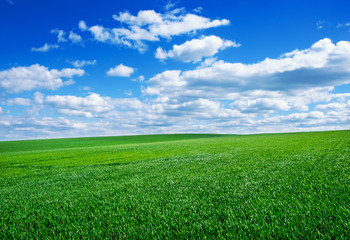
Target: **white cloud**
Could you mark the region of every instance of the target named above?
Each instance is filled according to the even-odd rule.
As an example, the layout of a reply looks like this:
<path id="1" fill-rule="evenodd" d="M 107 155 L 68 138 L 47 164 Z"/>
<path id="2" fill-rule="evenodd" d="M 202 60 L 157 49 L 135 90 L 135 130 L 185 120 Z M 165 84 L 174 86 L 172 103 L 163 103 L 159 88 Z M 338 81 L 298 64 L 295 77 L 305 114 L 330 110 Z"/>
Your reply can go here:
<path id="1" fill-rule="evenodd" d="M 205 57 L 209 57 L 215 55 L 220 50 L 222 50 L 228 47 L 238 47 L 241 45 L 231 41 L 227 40 L 223 40 L 216 36 L 212 35 L 210 36 L 203 36 L 199 39 L 194 39 L 190 41 L 186 41 L 186 42 L 180 45 L 174 45 L 172 50 L 166 51 L 159 47 L 156 52 L 155 57 L 159 59 L 163 59 L 172 58 L 180 60 L 186 62 L 196 62 L 200 61 Z"/>
<path id="2" fill-rule="evenodd" d="M 229 94 L 252 90 L 258 90 L 285 91 L 290 92 L 310 89 L 314 87 L 320 87 L 335 86 L 350 83 L 350 42 L 346 41 L 341 41 L 334 45 L 329 39 L 322 39 L 314 44 L 308 49 L 299 51 L 297 50 L 283 55 L 277 59 L 271 59 L 267 58 L 263 61 L 255 64 L 229 63 L 222 61 L 218 61 L 207 67 L 183 72 L 179 71 L 166 71 L 157 75 L 149 80 L 150 87 L 143 90 L 146 94 L 150 92 L 162 94 L 168 94 L 175 91 L 174 86 L 178 92 L 200 95 L 207 94 L 221 98 L 226 98 Z"/>
<path id="3" fill-rule="evenodd" d="M 350 26 L 350 22 L 346 22 L 348 23 L 341 23 L 337 25 L 337 28 L 340 28 L 345 26 L 346 27 Z"/>
<path id="4" fill-rule="evenodd" d="M 109 69 L 111 70 L 107 71 L 107 75 L 112 76 L 126 77 L 130 77 L 130 75 L 134 73 L 134 69 L 131 67 L 126 66 L 122 64 L 120 64 L 114 67 L 115 68 L 111 68 Z"/>
<path id="5" fill-rule="evenodd" d="M 112 36 L 108 29 L 106 29 L 102 26 L 100 26 L 96 25 L 89 28 L 89 30 L 93 35 L 95 40 L 102 42 L 106 42 L 107 40 L 111 39 L 111 35 Z"/>
<path id="6" fill-rule="evenodd" d="M 2 114 L 4 112 L 1 106 L 0 108 L 0 114 Z"/>
<path id="7" fill-rule="evenodd" d="M 57 41 L 60 42 L 67 42 L 67 39 L 64 37 L 66 33 L 62 30 L 60 30 L 56 28 L 57 29 L 53 29 L 52 28 L 51 33 L 56 34 L 57 34 Z"/>
<path id="8" fill-rule="evenodd" d="M 214 20 L 193 14 L 185 14 L 183 9 L 173 9 L 175 10 L 165 12 L 164 14 L 158 13 L 153 10 L 147 10 L 139 11 L 136 17 L 128 12 L 121 12 L 117 15 L 113 15 L 113 18 L 126 26 L 127 27 L 115 28 L 107 28 L 100 25 L 96 25 L 89 27 L 87 27 L 84 21 L 80 21 L 79 24 L 80 29 L 84 31 L 89 30 L 96 41 L 109 43 L 119 45 L 123 45 L 132 48 L 136 48 L 143 52 L 146 48 L 144 41 L 159 41 L 160 38 L 165 38 L 169 39 L 173 36 L 191 33 L 193 33 L 197 31 L 230 24 L 226 18 L 221 20 L 217 19 Z"/>
<path id="9" fill-rule="evenodd" d="M 78 25 L 80 30 L 82 31 L 86 31 L 88 28 L 85 22 L 86 21 L 79 21 L 79 24 Z"/>
<path id="10" fill-rule="evenodd" d="M 31 51 L 36 52 L 46 52 L 52 49 L 57 49 L 59 46 L 56 44 L 49 44 L 45 43 L 42 47 L 37 48 L 33 47 L 32 46 Z"/>
<path id="11" fill-rule="evenodd" d="M 240 116 L 235 124 L 248 132 L 254 131 L 254 125 L 259 126 L 257 122 L 258 116 L 268 117 L 271 113 L 278 114 L 287 111 L 309 111 L 311 103 L 319 103 L 315 110 L 324 110 L 328 111 L 342 107 L 344 103 L 328 104 L 319 104 L 334 99 L 345 102 L 350 96 L 346 94 L 333 94 L 334 86 L 350 83 L 350 42 L 342 41 L 334 44 L 328 39 L 322 39 L 314 44 L 309 49 L 293 51 L 282 55 L 276 59 L 266 59 L 260 62 L 251 64 L 233 63 L 211 60 L 196 69 L 187 71 L 173 70 L 168 70 L 156 75 L 146 82 L 149 86 L 142 89 L 143 95 L 153 95 L 154 103 L 163 115 L 170 117 L 179 116 L 183 117 L 190 116 L 193 121 L 200 121 L 199 114 L 195 114 L 201 106 L 195 104 L 194 99 L 202 99 L 221 103 L 216 112 L 202 109 L 203 113 L 202 118 L 217 118 L 221 121 L 228 122 L 228 116 Z M 330 114 L 328 120 L 321 120 L 317 122 L 309 120 L 310 126 L 312 122 L 320 126 L 333 123 Z M 260 126 L 261 131 L 272 131 L 272 124 L 270 129 Z M 300 124 L 295 126 L 294 130 L 302 129 Z M 214 124 L 212 128 L 219 129 L 219 126 Z M 286 118 L 283 123 L 287 125 Z M 285 128 L 286 131 L 293 128 Z M 251 129 L 246 128 L 249 124 Z M 260 131 L 258 126 L 256 131 Z M 227 126 L 233 127 L 229 124 Z"/>
<path id="12" fill-rule="evenodd" d="M 31 104 L 31 100 L 26 98 L 12 98 L 7 100 L 7 105 L 15 105 L 26 106 L 30 106 Z"/>
<path id="13" fill-rule="evenodd" d="M 192 10 L 197 13 L 202 13 L 203 9 L 202 7 L 198 7 Z"/>
<path id="14" fill-rule="evenodd" d="M 74 43 L 77 43 L 82 41 L 82 37 L 79 35 L 71 31 L 70 31 L 69 35 L 69 39 Z"/>
<path id="15" fill-rule="evenodd" d="M 162 37 L 169 38 L 172 36 L 193 32 L 197 30 L 206 29 L 220 26 L 229 24 L 229 21 L 225 19 L 221 20 L 214 20 L 212 21 L 208 18 L 203 17 L 193 14 L 187 14 L 178 17 L 174 20 L 169 18 L 170 19 L 164 19 L 162 23 L 158 24 L 154 24 L 149 27 L 150 32 L 154 34 Z"/>
<path id="16" fill-rule="evenodd" d="M 275 98 L 258 98 L 260 99 L 256 99 L 240 100 L 236 101 L 232 104 L 230 105 L 235 109 L 237 109 L 243 112 L 250 112 L 255 113 L 268 112 L 278 110 L 288 111 L 291 107 L 287 101 L 283 99 Z"/>
<path id="17" fill-rule="evenodd" d="M 84 87 L 80 87 L 79 89 L 85 91 L 90 91 L 92 88 L 88 86 L 82 86 Z"/>
<path id="18" fill-rule="evenodd" d="M 158 24 L 162 23 L 163 20 L 161 14 L 157 13 L 153 10 L 146 10 L 142 11 L 139 11 L 137 16 L 132 15 L 128 12 L 120 12 L 119 15 L 113 15 L 113 18 L 118 21 L 131 25 L 144 26 L 144 25 L 153 24 Z"/>
<path id="19" fill-rule="evenodd" d="M 94 115 L 90 112 L 87 112 L 78 110 L 70 109 L 58 109 L 57 112 L 66 116 L 72 116 L 79 117 L 92 118 L 93 116 Z"/>
<path id="20" fill-rule="evenodd" d="M 96 64 L 96 60 L 77 60 L 73 61 L 69 61 L 69 63 L 71 63 L 74 67 L 79 68 L 89 65 L 94 65 Z"/>
<path id="21" fill-rule="evenodd" d="M 347 107 L 349 107 L 349 104 L 348 104 L 341 102 L 332 102 L 334 103 L 324 104 L 320 104 L 315 107 L 316 110 L 325 110 L 332 111 L 339 110 L 343 110 Z"/>
<path id="22" fill-rule="evenodd" d="M 86 117 L 88 118 L 95 117 L 104 118 L 108 118 L 112 116 L 118 115 L 117 109 L 122 109 L 124 114 L 126 114 L 131 111 L 144 109 L 145 105 L 139 100 L 135 98 L 117 98 L 103 97 L 98 94 L 94 93 L 90 93 L 87 97 L 83 97 L 68 95 L 57 95 L 47 96 L 44 101 L 45 105 L 57 109 L 58 113 L 68 116 Z M 128 92 L 131 94 L 133 92 Z"/>
<path id="23" fill-rule="evenodd" d="M 197 69 L 205 68 L 210 66 L 217 61 L 217 58 L 215 57 L 211 57 L 207 58 L 203 61 L 201 62 L 200 66 L 197 67 Z"/>
<path id="24" fill-rule="evenodd" d="M 131 89 L 127 90 L 124 91 L 125 95 L 132 96 L 133 94 Z"/>
<path id="25" fill-rule="evenodd" d="M 37 104 L 42 104 L 44 101 L 44 96 L 45 98 L 44 94 L 43 94 L 40 92 L 35 92 L 34 95 L 34 102 Z"/>
<path id="26" fill-rule="evenodd" d="M 92 117 L 92 113 L 98 113 L 110 111 L 115 108 L 110 102 L 109 98 L 105 98 L 100 96 L 100 94 L 92 93 L 86 97 L 80 97 L 68 95 L 64 96 L 60 95 L 47 96 L 44 101 L 46 105 L 47 104 L 59 109 L 60 113 L 64 113 L 70 116 L 87 116 Z"/>
<path id="27" fill-rule="evenodd" d="M 176 6 L 174 5 L 178 4 L 170 1 L 168 1 L 169 2 L 165 5 L 164 9 L 167 11 L 168 11 L 172 8 Z"/>
<path id="28" fill-rule="evenodd" d="M 316 24 L 318 30 L 322 29 L 327 22 L 323 20 L 319 20 Z"/>
<path id="29" fill-rule="evenodd" d="M 144 77 L 143 75 L 140 75 L 138 78 L 139 81 L 142 82 L 143 82 L 145 78 Z"/>
<path id="30" fill-rule="evenodd" d="M 7 93 L 16 93 L 38 89 L 44 89 L 55 90 L 65 85 L 69 85 L 73 83 L 72 76 L 82 76 L 85 70 L 68 68 L 60 70 L 54 69 L 50 70 L 46 67 L 38 64 L 35 64 L 28 67 L 14 67 L 8 70 L 0 71 L 0 88 L 4 89 Z M 62 78 L 70 78 L 67 81 L 63 81 Z"/>
<path id="31" fill-rule="evenodd" d="M 210 57 L 201 66 L 189 71 L 168 70 L 154 76 L 149 80 L 142 83 L 143 100 L 135 98 L 113 98 L 94 93 L 84 96 L 59 95 L 45 96 L 39 92 L 34 93 L 31 109 L 36 107 L 40 114 L 30 114 L 28 108 L 23 113 L 28 112 L 29 116 L 10 116 L 6 114 L 0 115 L 0 129 L 3 138 L 40 137 L 80 136 L 186 132 L 246 133 L 323 130 L 332 129 L 350 129 L 350 93 L 335 93 L 335 86 L 350 83 L 350 42 L 342 41 L 334 44 L 328 39 L 323 39 L 312 45 L 309 49 L 297 50 L 284 54 L 275 59 L 266 59 L 260 62 L 250 64 L 222 62 Z M 0 85 L 3 89 L 4 77 L 3 70 L 0 74 Z M 21 101 L 5 99 L 3 104 Z M 47 69 L 41 74 L 46 77 L 51 70 Z M 41 117 L 59 114 L 66 117 Z M 64 74 L 69 71 L 55 70 Z M 15 85 L 23 85 L 19 80 Z M 72 120 L 79 116 L 79 121 Z M 124 94 L 132 94 L 127 90 Z"/>

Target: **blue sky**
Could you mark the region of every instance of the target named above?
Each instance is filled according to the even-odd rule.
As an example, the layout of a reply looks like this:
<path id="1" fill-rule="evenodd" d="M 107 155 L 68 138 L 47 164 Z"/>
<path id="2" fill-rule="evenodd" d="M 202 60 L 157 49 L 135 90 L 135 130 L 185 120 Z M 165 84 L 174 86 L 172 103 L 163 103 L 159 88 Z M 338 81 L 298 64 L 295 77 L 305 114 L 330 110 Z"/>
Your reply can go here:
<path id="1" fill-rule="evenodd" d="M 165 133 L 229 133 L 238 134 L 349 129 L 350 123 L 350 3 L 346 1 L 254 1 L 244 0 L 236 1 L 220 0 L 166 1 L 162 0 L 140 1 L 64 1 L 53 1 L 0 0 L 0 140 Z"/>

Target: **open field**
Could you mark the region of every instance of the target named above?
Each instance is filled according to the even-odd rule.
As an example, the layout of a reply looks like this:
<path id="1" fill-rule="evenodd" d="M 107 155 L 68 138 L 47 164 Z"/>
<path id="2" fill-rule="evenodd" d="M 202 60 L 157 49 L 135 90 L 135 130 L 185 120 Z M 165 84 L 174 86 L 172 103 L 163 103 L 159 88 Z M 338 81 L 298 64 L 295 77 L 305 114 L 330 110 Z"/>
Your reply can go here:
<path id="1" fill-rule="evenodd" d="M 241 136 L 227 135 L 165 135 L 64 139 L 27 141 L 0 142 L 0 239 L 94 238 L 173 239 L 237 238 L 244 239 L 270 238 L 327 239 L 350 239 L 350 130 L 329 132 L 274 134 Z"/>

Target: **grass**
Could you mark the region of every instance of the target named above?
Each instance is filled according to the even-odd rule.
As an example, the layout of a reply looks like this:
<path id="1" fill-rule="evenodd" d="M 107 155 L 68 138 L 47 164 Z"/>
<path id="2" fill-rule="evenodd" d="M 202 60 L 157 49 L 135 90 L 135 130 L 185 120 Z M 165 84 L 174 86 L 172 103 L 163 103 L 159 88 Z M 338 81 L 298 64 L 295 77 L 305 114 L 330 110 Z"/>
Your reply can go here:
<path id="1" fill-rule="evenodd" d="M 0 239 L 65 239 L 69 238 L 156 239 L 306 239 L 350 239 L 350 131 L 278 134 L 240 136 L 228 135 L 164 135 L 65 139 L 26 141 L 0 142 Z"/>

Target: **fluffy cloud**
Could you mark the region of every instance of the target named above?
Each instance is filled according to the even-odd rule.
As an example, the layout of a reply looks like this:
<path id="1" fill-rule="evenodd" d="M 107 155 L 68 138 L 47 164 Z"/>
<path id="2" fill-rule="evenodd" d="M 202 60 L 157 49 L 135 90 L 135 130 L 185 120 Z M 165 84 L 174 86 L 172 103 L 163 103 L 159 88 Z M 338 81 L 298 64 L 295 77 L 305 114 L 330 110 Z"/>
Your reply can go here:
<path id="1" fill-rule="evenodd" d="M 131 25 L 143 26 L 145 25 L 154 24 L 158 24 L 162 23 L 163 19 L 164 18 L 160 15 L 162 14 L 157 13 L 153 10 L 146 10 L 142 11 L 139 11 L 137 16 L 132 15 L 128 12 L 120 12 L 119 15 L 113 15 L 113 18 L 118 21 Z"/>
<path id="2" fill-rule="evenodd" d="M 85 22 L 86 21 L 79 21 L 79 24 L 78 25 L 80 30 L 82 31 L 86 31 L 88 28 Z"/>
<path id="3" fill-rule="evenodd" d="M 113 107 L 113 106 L 109 104 L 107 100 L 102 97 L 98 94 L 93 93 L 84 98 L 82 97 L 71 96 L 69 95 L 63 96 L 59 95 L 47 96 L 45 99 L 45 103 L 48 104 L 52 105 L 59 108 L 66 108 L 78 110 L 82 110 L 85 109 L 89 111 L 96 112 L 101 112 L 108 111 L 114 108 Z"/>
<path id="4" fill-rule="evenodd" d="M 94 65 L 96 64 L 96 60 L 77 60 L 73 61 L 69 61 L 69 63 L 71 63 L 74 67 L 79 68 L 89 65 Z"/>
<path id="5" fill-rule="evenodd" d="M 56 118 L 46 117 L 39 118 L 33 117 L 19 117 L 7 116 L 0 119 L 0 131 L 4 134 L 2 138 L 13 139 L 25 139 L 57 137 L 77 136 L 81 136 L 84 132 L 88 125 L 88 124 L 84 122 L 71 120 L 63 117 Z M 76 133 L 79 132 L 79 134 Z"/>
<path id="6" fill-rule="evenodd" d="M 287 111 L 312 111 L 310 104 L 318 103 L 313 114 L 325 111 L 344 111 L 348 105 L 344 103 L 350 98 L 349 94 L 333 94 L 334 86 L 350 83 L 350 42 L 342 41 L 334 44 L 328 39 L 323 39 L 313 44 L 310 49 L 298 50 L 287 53 L 276 59 L 266 59 L 261 62 L 251 64 L 233 63 L 228 63 L 221 61 L 211 62 L 193 70 L 184 71 L 176 70 L 168 70 L 156 75 L 147 81 L 148 87 L 141 89 L 144 95 L 153 96 L 153 104 L 159 108 L 162 114 L 168 117 L 181 116 L 191 116 L 192 120 L 199 122 L 204 119 L 220 119 L 223 125 L 211 126 L 215 129 L 230 127 L 235 124 L 248 132 L 254 131 L 255 127 L 261 126 L 261 131 L 274 131 L 263 127 L 264 123 L 257 120 L 262 115 L 266 118 L 273 113 L 277 115 Z M 310 120 L 313 115 L 303 118 L 310 123 L 309 128 L 314 123 L 320 127 L 324 124 L 331 124 L 335 117 L 329 113 L 323 120 Z M 207 106 L 203 108 L 198 105 L 196 99 L 206 100 L 217 106 L 216 111 Z M 304 115 L 293 115 L 288 118 L 278 118 L 284 124 Z M 286 128 L 285 131 L 295 131 L 303 129 L 300 124 L 293 122 L 293 128 Z M 319 104 L 323 102 L 330 102 L 333 98 L 334 103 L 328 104 Z M 234 121 L 228 120 L 235 116 L 240 118 Z M 274 126 L 273 117 L 269 126 Z M 196 112 L 204 112 L 201 116 Z"/>
<path id="7" fill-rule="evenodd" d="M 93 34 L 94 38 L 96 41 L 105 42 L 110 39 L 111 39 L 111 33 L 106 29 L 102 26 L 100 26 L 96 25 L 89 28 L 89 31 Z"/>
<path id="8" fill-rule="evenodd" d="M 291 107 L 287 101 L 283 99 L 273 98 L 260 98 L 258 99 L 251 99 L 244 101 L 245 100 L 240 100 L 236 101 L 232 104 L 230 105 L 235 109 L 237 109 L 243 112 L 250 112 L 254 113 L 267 112 L 278 110 L 288 111 Z"/>
<path id="9" fill-rule="evenodd" d="M 69 85 L 73 83 L 72 76 L 82 76 L 85 70 L 68 68 L 60 70 L 55 69 L 49 70 L 47 67 L 37 64 L 27 67 L 14 67 L 8 70 L 0 71 L 0 88 L 4 89 L 7 93 L 16 93 L 38 89 L 45 89 L 54 90 L 59 88 L 65 85 Z M 70 78 L 66 81 L 63 81 L 62 78 Z"/>
<path id="10" fill-rule="evenodd" d="M 37 104 L 42 104 L 44 100 L 44 96 L 45 98 L 44 94 L 43 94 L 39 92 L 35 92 L 34 95 L 34 102 Z"/>
<path id="11" fill-rule="evenodd" d="M 314 87 L 320 87 L 335 86 L 350 83 L 350 42 L 344 41 L 333 44 L 330 39 L 325 38 L 313 44 L 311 48 L 303 50 L 296 50 L 292 52 L 284 54 L 279 59 L 270 59 L 268 58 L 261 62 L 253 64 L 233 63 L 229 63 L 222 61 L 218 61 L 207 67 L 183 72 L 179 71 L 166 71 L 157 75 L 149 80 L 150 87 L 144 90 L 144 94 L 167 94 L 175 91 L 174 86 L 177 91 L 198 96 L 209 93 L 213 97 L 224 98 L 233 93 L 238 93 L 243 91 L 260 90 L 264 90 L 290 92 L 310 89 Z"/>
<path id="12" fill-rule="evenodd" d="M 112 76 L 126 77 L 130 77 L 130 75 L 134 73 L 134 69 L 131 67 L 126 66 L 122 64 L 120 64 L 114 67 L 115 68 L 111 68 L 109 69 L 111 70 L 107 71 L 107 75 Z"/>
<path id="13" fill-rule="evenodd" d="M 87 97 L 83 97 L 68 95 L 54 95 L 48 96 L 44 99 L 43 104 L 54 108 L 61 114 L 68 116 L 74 116 L 91 118 L 92 117 L 107 117 L 116 113 L 118 109 L 122 109 L 124 113 L 131 111 L 145 109 L 146 105 L 139 100 L 135 98 L 117 98 L 103 97 L 98 94 L 94 93 L 90 93 Z"/>
<path id="14" fill-rule="evenodd" d="M 59 95 L 47 96 L 44 101 L 44 103 L 57 108 L 59 112 L 65 115 L 72 116 L 94 117 L 92 113 L 98 113 L 110 111 L 115 107 L 109 102 L 109 98 L 104 98 L 97 94 L 93 93 L 85 97 L 80 97 L 67 95 L 65 96 Z"/>
<path id="15" fill-rule="evenodd" d="M 71 109 L 57 109 L 58 113 L 59 113 L 66 116 L 72 116 L 79 117 L 92 118 L 93 116 L 94 115 L 90 112 L 83 111 Z"/>
<path id="16" fill-rule="evenodd" d="M 202 7 L 198 7 L 192 10 L 197 13 L 201 13 L 203 10 L 203 8 Z"/>
<path id="17" fill-rule="evenodd" d="M 71 31 L 70 30 L 69 36 L 68 38 L 74 43 L 78 43 L 82 41 L 82 37 L 79 35 Z"/>
<path id="18" fill-rule="evenodd" d="M 62 30 L 57 29 L 53 29 L 52 28 L 51 33 L 56 34 L 57 34 L 57 41 L 60 42 L 67 42 L 67 39 L 64 37 L 66 33 Z"/>
<path id="19" fill-rule="evenodd" d="M 221 20 L 214 20 L 212 21 L 208 18 L 203 17 L 193 14 L 176 15 L 177 11 L 168 12 L 164 14 L 157 13 L 153 10 L 147 10 L 145 11 L 139 11 L 137 16 L 133 16 L 127 12 L 122 12 L 117 15 L 113 15 L 114 19 L 120 22 L 130 25 L 131 30 L 133 26 L 143 27 L 148 32 L 157 37 L 159 36 L 162 37 L 169 38 L 173 36 L 187 33 L 196 31 L 197 30 L 210 28 L 229 24 L 229 21 L 225 19 Z M 141 35 L 139 40 L 143 40 Z"/>
<path id="20" fill-rule="evenodd" d="M 42 47 L 38 47 L 38 48 L 33 47 L 32 46 L 31 51 L 36 52 L 47 52 L 52 49 L 57 49 L 59 46 L 56 44 L 49 44 L 45 43 Z"/>
<path id="21" fill-rule="evenodd" d="M 127 26 L 126 27 L 118 28 L 109 28 L 99 25 L 88 27 L 84 21 L 79 21 L 79 28 L 83 31 L 89 30 L 96 41 L 109 43 L 119 45 L 124 45 L 132 48 L 136 48 L 142 51 L 146 49 L 146 47 L 143 41 L 159 41 L 160 38 L 165 38 L 169 39 L 173 36 L 191 33 L 193 33 L 197 31 L 230 24 L 226 18 L 221 20 L 217 19 L 214 20 L 193 14 L 185 14 L 183 9 L 173 9 L 175 10 L 165 12 L 164 14 L 158 13 L 153 10 L 149 10 L 139 11 L 136 16 L 132 15 L 128 12 L 121 12 L 117 15 L 113 15 L 113 18 L 117 21 Z"/>
<path id="22" fill-rule="evenodd" d="M 220 50 L 222 50 L 228 47 L 238 47 L 241 45 L 231 41 L 227 40 L 223 40 L 216 36 L 212 35 L 210 36 L 203 36 L 199 39 L 194 39 L 190 41 L 186 41 L 186 42 L 180 45 L 174 45 L 172 50 L 167 51 L 169 52 L 164 51 L 161 47 L 158 48 L 156 54 L 155 53 L 156 58 L 161 59 L 174 58 L 186 62 L 196 62 L 201 61 L 203 57 L 209 57 L 215 55 Z"/>
<path id="23" fill-rule="evenodd" d="M 30 106 L 31 104 L 31 100 L 26 98 L 12 98 L 7 100 L 7 105 L 15 105 L 26 106 Z"/>
<path id="24" fill-rule="evenodd" d="M 332 102 L 334 103 L 324 104 L 320 104 L 315 107 L 316 111 L 317 110 L 325 111 L 324 110 L 330 111 L 345 110 L 345 109 L 350 107 L 350 102 L 346 103 L 342 102 Z"/>
<path id="25" fill-rule="evenodd" d="M 36 136 L 45 137 L 78 136 L 140 134 L 185 132 L 242 133 L 302 131 L 350 128 L 350 93 L 335 93 L 335 86 L 350 83 L 350 42 L 344 41 L 334 44 L 328 39 L 323 39 L 313 44 L 309 49 L 297 50 L 282 55 L 274 60 L 268 58 L 261 62 L 249 64 L 222 62 L 212 58 L 195 69 L 186 71 L 176 70 L 165 71 L 142 83 L 143 98 L 113 98 L 92 93 L 86 96 L 59 95 L 45 96 L 39 92 L 35 92 L 33 98 L 28 100 L 17 98 L 5 100 L 3 104 L 11 105 L 31 102 L 32 106 L 22 111 L 37 107 L 41 113 L 27 116 L 10 116 L 6 114 L 0 114 L 0 131 L 4 133 L 2 138 L 32 138 Z M 63 74 L 69 79 L 68 70 L 49 70 L 45 68 L 42 75 L 46 77 L 56 73 L 55 78 L 64 78 L 57 73 Z M 8 77 L 10 69 L 0 72 L 0 87 L 8 90 L 4 86 L 4 76 Z M 66 117 L 50 118 L 52 111 Z M 16 75 L 19 80 L 15 85 L 23 87 L 22 77 Z M 11 106 L 6 106 L 7 110 L 11 111 Z M 72 120 L 79 116 L 79 121 Z M 34 87 L 38 89 L 48 87 Z M 124 72 L 124 75 L 132 75 Z"/>

